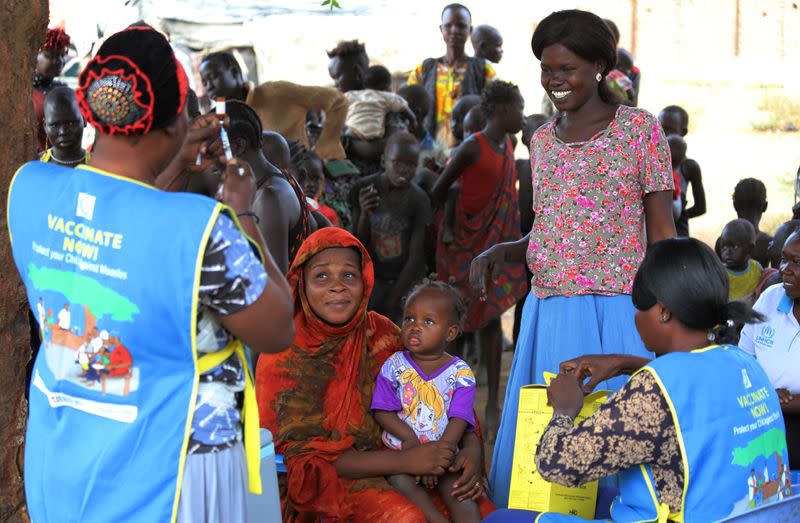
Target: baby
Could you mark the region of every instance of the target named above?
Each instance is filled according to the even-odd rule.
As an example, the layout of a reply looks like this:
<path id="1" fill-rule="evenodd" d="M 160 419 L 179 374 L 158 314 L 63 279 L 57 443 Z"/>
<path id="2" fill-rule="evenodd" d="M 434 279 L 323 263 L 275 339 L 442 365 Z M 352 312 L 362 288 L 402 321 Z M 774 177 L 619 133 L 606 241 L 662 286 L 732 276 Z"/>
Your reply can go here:
<path id="1" fill-rule="evenodd" d="M 378 377 L 371 407 L 377 422 L 384 429 L 383 440 L 388 447 L 396 450 L 407 449 L 432 441 L 442 440 L 458 446 L 465 432 L 473 429 L 475 422 L 473 407 L 476 387 L 474 373 L 464 361 L 445 352 L 447 345 L 458 337 L 466 310 L 460 294 L 450 285 L 437 281 L 426 281 L 414 288 L 406 300 L 401 331 L 401 338 L 406 351 L 396 353 L 385 362 Z M 476 503 L 469 499 L 460 501 L 452 496 L 454 485 L 458 478 L 457 474 L 446 472 L 442 477 L 421 477 L 421 485 L 411 476 L 399 474 L 386 478 L 393 487 L 420 508 L 429 522 L 444 523 L 449 521 L 438 510 L 424 489 L 436 488 L 455 522 L 477 522 L 481 519 Z"/>
<path id="2" fill-rule="evenodd" d="M 749 221 L 742 219 L 737 219 L 728 223 L 723 230 L 719 240 L 719 255 L 727 270 L 730 282 L 729 299 L 733 301 L 741 301 L 751 306 L 755 303 L 765 280 L 775 271 L 765 271 L 759 262 L 751 258 L 751 254 L 755 246 L 755 229 Z"/>

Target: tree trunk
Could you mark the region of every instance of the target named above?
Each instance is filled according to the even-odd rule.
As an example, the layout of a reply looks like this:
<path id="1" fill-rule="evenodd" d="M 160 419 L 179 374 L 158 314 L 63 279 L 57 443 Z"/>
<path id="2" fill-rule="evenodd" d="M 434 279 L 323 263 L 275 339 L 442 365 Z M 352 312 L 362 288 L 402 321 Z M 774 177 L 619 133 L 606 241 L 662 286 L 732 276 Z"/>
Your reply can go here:
<path id="1" fill-rule="evenodd" d="M 48 21 L 49 8 L 47 0 L 3 0 L 0 10 L 0 76 L 0 182 L 0 276 L 0 496 L 0 522 L 28 522 L 22 478 L 23 442 L 27 405 L 24 395 L 26 365 L 30 358 L 28 321 L 27 316 L 28 306 L 23 287 L 13 261 L 7 227 L 5 208 L 10 180 L 19 166 L 36 156 L 36 141 L 31 95 L 31 79 L 39 46 L 43 40 Z"/>

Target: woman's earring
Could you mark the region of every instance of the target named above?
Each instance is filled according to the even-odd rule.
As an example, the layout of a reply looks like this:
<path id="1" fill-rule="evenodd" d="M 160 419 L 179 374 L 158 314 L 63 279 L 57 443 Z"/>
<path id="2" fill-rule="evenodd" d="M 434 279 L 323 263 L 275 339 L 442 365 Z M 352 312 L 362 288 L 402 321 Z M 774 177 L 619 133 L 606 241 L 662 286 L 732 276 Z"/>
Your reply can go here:
<path id="1" fill-rule="evenodd" d="M 665 323 L 669 320 L 669 316 L 665 313 L 662 313 L 659 318 L 661 323 Z"/>
<path id="2" fill-rule="evenodd" d="M 598 72 L 595 77 L 598 82 L 600 82 L 602 80 L 602 76 L 601 73 Z"/>

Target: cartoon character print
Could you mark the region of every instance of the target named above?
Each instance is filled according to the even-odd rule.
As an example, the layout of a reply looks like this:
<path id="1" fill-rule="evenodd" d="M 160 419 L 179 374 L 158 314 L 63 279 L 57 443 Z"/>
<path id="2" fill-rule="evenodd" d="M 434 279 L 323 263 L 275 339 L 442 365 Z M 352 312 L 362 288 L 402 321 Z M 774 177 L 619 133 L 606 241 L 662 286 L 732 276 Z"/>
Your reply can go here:
<path id="1" fill-rule="evenodd" d="M 404 421 L 411 426 L 417 434 L 427 436 L 432 440 L 436 440 L 445 427 L 436 422 L 445 416 L 445 402 L 436 386 L 431 382 L 425 381 L 414 369 L 408 368 L 400 375 L 399 382 L 404 383 L 403 406 Z"/>

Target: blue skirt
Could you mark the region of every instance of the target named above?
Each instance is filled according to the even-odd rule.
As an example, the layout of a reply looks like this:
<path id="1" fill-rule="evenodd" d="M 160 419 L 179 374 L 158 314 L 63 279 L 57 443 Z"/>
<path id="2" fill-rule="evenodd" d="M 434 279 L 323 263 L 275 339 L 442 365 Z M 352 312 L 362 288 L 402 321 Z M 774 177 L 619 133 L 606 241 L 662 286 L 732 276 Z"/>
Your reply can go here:
<path id="1" fill-rule="evenodd" d="M 558 296 L 540 299 L 530 292 L 524 305 L 519 336 L 507 386 L 500 425 L 495 445 L 489 479 L 492 490 L 492 500 L 499 508 L 507 507 L 511 475 L 520 387 L 527 385 L 544 382 L 543 371 L 558 373 L 560 362 L 588 354 L 625 354 L 651 358 L 653 354 L 646 350 L 636 330 L 634 320 L 635 310 L 630 295 L 612 296 L 589 295 L 564 297 Z M 617 390 L 627 381 L 627 377 L 622 376 L 601 383 L 598 389 Z"/>

